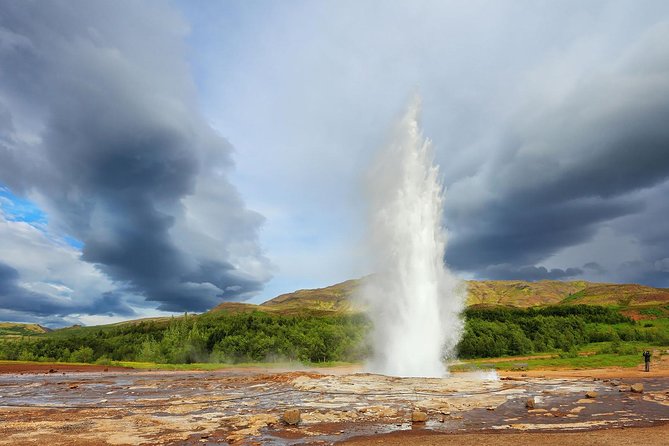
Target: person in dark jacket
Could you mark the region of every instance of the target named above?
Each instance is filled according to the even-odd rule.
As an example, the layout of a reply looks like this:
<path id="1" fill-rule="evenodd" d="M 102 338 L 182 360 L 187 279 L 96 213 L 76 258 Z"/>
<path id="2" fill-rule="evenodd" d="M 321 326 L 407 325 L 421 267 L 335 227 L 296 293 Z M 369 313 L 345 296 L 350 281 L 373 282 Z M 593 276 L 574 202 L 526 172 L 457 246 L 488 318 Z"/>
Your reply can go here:
<path id="1" fill-rule="evenodd" d="M 651 355 L 650 351 L 647 350 L 643 352 L 643 355 L 645 363 L 645 372 L 650 372 L 650 363 Z"/>

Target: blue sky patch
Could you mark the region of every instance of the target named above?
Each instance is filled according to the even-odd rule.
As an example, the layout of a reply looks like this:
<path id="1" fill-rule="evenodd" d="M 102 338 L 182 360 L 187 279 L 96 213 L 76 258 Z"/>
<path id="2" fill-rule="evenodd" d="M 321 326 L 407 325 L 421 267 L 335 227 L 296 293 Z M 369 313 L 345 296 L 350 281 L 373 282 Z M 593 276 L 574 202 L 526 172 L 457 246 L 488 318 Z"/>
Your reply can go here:
<path id="1" fill-rule="evenodd" d="M 5 186 L 0 185 L 0 207 L 8 220 L 12 221 L 25 222 L 34 225 L 46 225 L 48 221 L 46 213 L 42 210 L 33 202 L 15 195 L 10 189 Z"/>
<path id="2" fill-rule="evenodd" d="M 0 185 L 0 207 L 7 220 L 11 221 L 28 223 L 40 230 L 44 231 L 48 221 L 47 214 L 36 204 L 30 200 L 17 196 L 6 186 Z M 76 249 L 80 250 L 85 246 L 83 242 L 69 235 L 65 235 L 61 238 L 64 242 Z"/>

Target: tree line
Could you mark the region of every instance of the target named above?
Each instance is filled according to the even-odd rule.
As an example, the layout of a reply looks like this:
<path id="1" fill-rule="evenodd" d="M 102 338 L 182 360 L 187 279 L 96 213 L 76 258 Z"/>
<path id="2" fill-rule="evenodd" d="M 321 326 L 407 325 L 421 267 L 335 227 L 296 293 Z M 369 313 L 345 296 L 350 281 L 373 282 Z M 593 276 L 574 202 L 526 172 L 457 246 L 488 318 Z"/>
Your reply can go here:
<path id="1" fill-rule="evenodd" d="M 113 326 L 72 328 L 45 334 L 0 340 L 0 359 L 38 361 L 88 362 L 134 361 L 163 363 L 293 361 L 310 362 L 361 361 L 371 353 L 371 347 L 366 341 L 372 323 L 362 314 L 331 316 L 283 316 L 256 311 L 249 313 L 213 313 L 175 318 L 167 321 L 144 321 Z M 658 345 L 669 345 L 669 333 L 659 328 L 640 325 L 611 308 L 581 305 L 523 309 L 499 307 L 469 308 L 464 312 L 465 329 L 458 347 L 459 356 L 465 358 L 481 358 L 555 351 L 568 352 L 591 342 L 608 342 L 641 341 Z"/>

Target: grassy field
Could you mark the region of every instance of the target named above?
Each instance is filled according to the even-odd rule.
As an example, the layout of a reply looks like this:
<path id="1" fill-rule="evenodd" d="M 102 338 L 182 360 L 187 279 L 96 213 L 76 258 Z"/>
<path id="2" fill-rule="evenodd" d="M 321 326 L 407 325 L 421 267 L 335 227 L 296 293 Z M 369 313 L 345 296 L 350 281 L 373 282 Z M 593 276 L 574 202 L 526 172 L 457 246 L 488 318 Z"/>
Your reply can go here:
<path id="1" fill-rule="evenodd" d="M 487 358 L 472 360 L 465 360 L 451 368 L 452 371 L 465 371 L 481 369 L 512 370 L 568 369 L 574 370 L 615 367 L 634 368 L 643 364 L 642 352 L 647 348 L 656 352 L 653 359 L 658 359 L 658 355 L 667 354 L 669 346 L 656 346 L 650 347 L 644 343 L 636 342 L 627 342 L 616 345 L 610 342 L 586 344 L 575 355 L 568 355 L 558 353 L 549 355 L 545 354 L 515 357 Z M 619 350 L 615 353 L 611 350 Z"/>
<path id="2" fill-rule="evenodd" d="M 465 361 L 467 363 L 454 366 L 453 371 L 463 371 L 475 369 L 488 369 L 493 368 L 497 370 L 525 370 L 548 369 L 587 369 L 609 367 L 636 367 L 644 360 L 638 355 L 598 354 L 590 356 L 581 356 L 570 358 L 561 358 L 558 356 L 550 358 L 529 358 L 522 357 L 515 361 L 511 361 L 506 358 L 502 361 L 498 360 L 494 358 L 474 361 Z"/>

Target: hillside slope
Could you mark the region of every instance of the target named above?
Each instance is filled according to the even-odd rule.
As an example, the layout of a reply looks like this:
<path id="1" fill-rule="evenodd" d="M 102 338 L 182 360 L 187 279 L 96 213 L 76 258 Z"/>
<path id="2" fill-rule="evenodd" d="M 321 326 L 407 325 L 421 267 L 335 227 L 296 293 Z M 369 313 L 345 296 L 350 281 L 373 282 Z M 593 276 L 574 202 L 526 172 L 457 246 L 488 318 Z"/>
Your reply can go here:
<path id="1" fill-rule="evenodd" d="M 22 336 L 46 333 L 51 331 L 51 330 L 38 324 L 19 323 L 9 322 L 0 322 L 0 337 L 15 336 Z"/>
<path id="2" fill-rule="evenodd" d="M 517 281 L 467 281 L 468 290 L 467 305 L 499 305 L 523 308 L 539 306 L 567 304 L 572 305 L 582 304 L 593 305 L 614 305 L 622 308 L 669 305 L 669 290 L 634 284 L 617 284 L 595 283 L 583 281 L 544 281 L 531 282 Z M 226 311 L 235 312 L 256 310 L 281 314 L 294 314 L 306 312 L 332 314 L 362 311 L 361 306 L 352 299 L 355 290 L 360 286 L 361 280 L 351 280 L 324 288 L 301 290 L 281 295 L 260 305 L 233 303 L 223 303 L 211 311 Z"/>
<path id="3" fill-rule="evenodd" d="M 362 281 L 358 280 L 349 280 L 344 282 L 323 288 L 300 290 L 294 292 L 281 295 L 263 303 L 261 307 L 284 313 L 299 312 L 308 309 L 320 311 L 342 312 L 361 311 L 360 306 L 355 303 L 352 297 L 355 291 Z"/>

